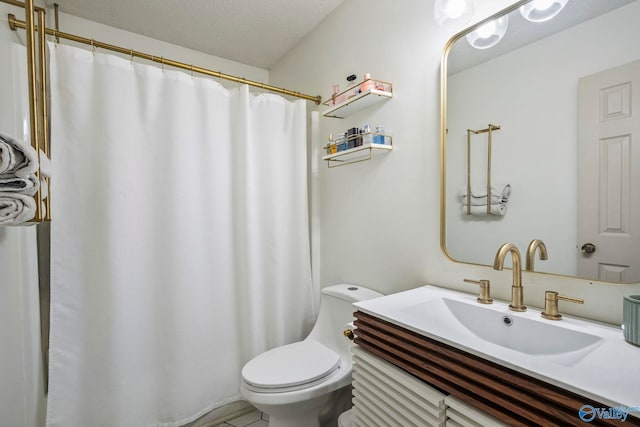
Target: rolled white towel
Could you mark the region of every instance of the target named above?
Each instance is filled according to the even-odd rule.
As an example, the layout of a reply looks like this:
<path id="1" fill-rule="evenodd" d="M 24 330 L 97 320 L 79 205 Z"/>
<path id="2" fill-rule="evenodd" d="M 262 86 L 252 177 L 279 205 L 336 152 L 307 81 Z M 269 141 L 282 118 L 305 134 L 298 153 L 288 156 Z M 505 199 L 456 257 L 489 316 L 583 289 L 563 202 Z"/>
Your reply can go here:
<path id="1" fill-rule="evenodd" d="M 38 156 L 35 149 L 26 143 L 13 138 L 0 132 L 0 175 L 4 175 L 9 174 L 24 178 L 35 173 L 38 167 Z"/>
<path id="2" fill-rule="evenodd" d="M 511 193 L 511 187 L 510 183 L 505 185 L 496 187 L 494 186 L 491 187 L 491 196 L 506 199 L 508 199 Z M 482 198 L 487 196 L 487 189 L 486 185 L 471 185 L 470 189 L 471 197 L 474 198 Z M 459 196 L 462 197 L 467 195 L 467 187 L 464 187 L 459 190 Z"/>
<path id="3" fill-rule="evenodd" d="M 32 174 L 24 178 L 11 175 L 0 175 L 0 193 L 19 193 L 32 196 L 36 193 L 40 185 L 40 184 L 36 176 Z"/>
<path id="4" fill-rule="evenodd" d="M 49 194 L 49 190 L 47 182 L 45 179 L 41 179 L 40 182 L 40 189 L 41 197 L 43 200 L 47 198 Z"/>
<path id="5" fill-rule="evenodd" d="M 32 197 L 18 193 L 0 193 L 0 225 L 19 225 L 34 218 L 36 211 L 36 202 Z"/>
<path id="6" fill-rule="evenodd" d="M 485 196 L 483 197 L 469 197 L 471 206 L 486 206 L 487 202 L 487 197 Z M 496 196 L 492 196 L 490 200 L 490 204 L 495 204 L 506 203 L 507 199 L 502 197 Z M 461 198 L 462 204 L 465 205 L 467 204 L 467 195 L 462 195 Z"/>
<path id="7" fill-rule="evenodd" d="M 41 177 L 52 177 L 52 168 L 51 161 L 42 150 L 40 150 L 39 163 L 40 170 L 41 174 Z"/>
<path id="8" fill-rule="evenodd" d="M 499 204 L 494 204 L 490 205 L 491 216 L 492 215 L 505 216 L 507 209 L 506 203 L 501 203 Z M 484 216 L 488 215 L 486 205 L 482 206 L 471 206 L 470 213 L 471 211 L 471 215 L 480 216 Z M 462 209 L 463 213 L 467 215 L 467 206 L 463 204 Z"/>

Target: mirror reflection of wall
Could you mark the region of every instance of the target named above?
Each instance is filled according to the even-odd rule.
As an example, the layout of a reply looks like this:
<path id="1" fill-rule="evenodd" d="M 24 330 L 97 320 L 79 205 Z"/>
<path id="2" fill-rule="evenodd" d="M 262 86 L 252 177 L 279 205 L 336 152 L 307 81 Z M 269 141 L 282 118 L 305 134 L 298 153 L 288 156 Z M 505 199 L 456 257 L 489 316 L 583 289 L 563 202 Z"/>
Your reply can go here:
<path id="1" fill-rule="evenodd" d="M 532 23 L 524 20 L 517 9 L 510 14 L 510 23 L 499 55 L 481 59 L 481 64 L 462 64 L 473 55 L 465 38 L 458 39 L 448 57 L 447 97 L 446 176 L 446 245 L 449 255 L 457 260 L 486 265 L 492 264 L 496 249 L 504 242 L 515 243 L 522 251 L 533 238 L 543 239 L 549 250 L 549 260 L 536 262 L 536 270 L 571 276 L 579 276 L 577 268 L 580 252 L 577 232 L 578 202 L 577 115 L 578 81 L 583 77 L 640 59 L 640 1 L 625 1 L 626 5 L 509 51 L 509 37 L 526 39 L 527 28 L 543 27 L 552 23 Z M 501 130 L 493 134 L 492 167 L 492 182 L 512 185 L 506 216 L 498 217 L 469 217 L 462 212 L 458 192 L 466 186 L 466 130 L 486 127 L 490 123 L 500 124 Z M 570 0 L 561 14 L 584 14 L 589 2 L 614 7 L 612 0 Z M 472 153 L 474 169 L 482 169 L 483 159 L 481 153 Z M 472 175 L 474 183 L 482 184 L 486 174 Z"/>

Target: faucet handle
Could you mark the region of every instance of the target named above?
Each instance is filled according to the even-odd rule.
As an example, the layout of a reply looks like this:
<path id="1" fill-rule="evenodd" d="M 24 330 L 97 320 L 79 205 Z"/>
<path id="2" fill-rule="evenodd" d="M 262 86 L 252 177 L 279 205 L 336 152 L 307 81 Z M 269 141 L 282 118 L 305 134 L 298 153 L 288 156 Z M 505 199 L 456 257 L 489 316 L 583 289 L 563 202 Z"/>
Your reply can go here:
<path id="1" fill-rule="evenodd" d="M 464 282 L 469 283 L 476 284 L 480 286 L 479 295 L 477 299 L 478 302 L 484 304 L 492 304 L 493 300 L 490 296 L 490 281 L 482 279 L 478 281 L 469 279 L 464 279 Z"/>
<path id="2" fill-rule="evenodd" d="M 561 300 L 579 304 L 583 304 L 584 300 L 580 298 L 569 297 L 560 295 L 554 291 L 545 291 L 545 310 L 540 314 L 543 318 L 551 320 L 561 320 L 562 316 L 558 310 L 558 300 Z"/>

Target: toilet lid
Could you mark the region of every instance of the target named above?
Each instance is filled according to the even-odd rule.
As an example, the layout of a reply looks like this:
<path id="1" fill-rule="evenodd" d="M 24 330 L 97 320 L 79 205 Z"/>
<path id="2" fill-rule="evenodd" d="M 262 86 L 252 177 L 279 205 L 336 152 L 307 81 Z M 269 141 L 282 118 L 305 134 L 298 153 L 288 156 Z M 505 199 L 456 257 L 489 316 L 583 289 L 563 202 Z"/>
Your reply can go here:
<path id="1" fill-rule="evenodd" d="M 317 382 L 335 371 L 340 365 L 340 355 L 323 345 L 313 340 L 306 340 L 275 348 L 259 355 L 247 363 L 242 370 L 242 375 L 245 382 L 255 387 L 271 389 L 277 389 L 297 386 L 303 384 Z"/>

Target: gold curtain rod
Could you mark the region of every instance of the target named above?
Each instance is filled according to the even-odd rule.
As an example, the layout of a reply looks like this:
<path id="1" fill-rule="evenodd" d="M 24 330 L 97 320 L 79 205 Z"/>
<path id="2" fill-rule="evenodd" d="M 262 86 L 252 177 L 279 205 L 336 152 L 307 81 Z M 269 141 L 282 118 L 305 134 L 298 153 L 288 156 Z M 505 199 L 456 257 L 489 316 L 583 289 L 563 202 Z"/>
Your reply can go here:
<path id="1" fill-rule="evenodd" d="M 16 6 L 21 8 L 25 8 L 25 3 L 19 1 L 13 0 L 0 0 L 2 2 L 6 3 L 10 5 Z M 40 11 L 44 11 L 46 10 L 42 8 L 37 6 L 33 6 L 33 10 L 37 12 Z"/>
<path id="2" fill-rule="evenodd" d="M 205 75 L 255 87 L 274 92 L 307 100 L 315 102 L 318 106 L 321 102 L 321 96 L 313 96 L 251 80 L 223 73 L 165 58 L 156 56 L 141 52 L 67 33 L 62 32 L 45 27 L 46 34 L 56 37 L 84 44 L 89 45 L 95 48 L 99 48 L 116 52 L 133 57 L 137 57 L 161 64 Z M 9 14 L 8 19 L 9 25 L 12 30 L 21 29 L 26 29 L 26 25 L 25 21 L 18 20 L 13 14 Z M 0 1 L 19 6 L 21 3 L 11 0 L 0 0 Z"/>

